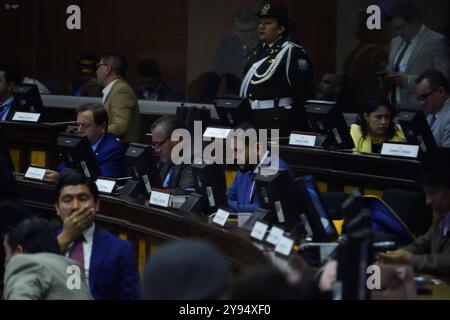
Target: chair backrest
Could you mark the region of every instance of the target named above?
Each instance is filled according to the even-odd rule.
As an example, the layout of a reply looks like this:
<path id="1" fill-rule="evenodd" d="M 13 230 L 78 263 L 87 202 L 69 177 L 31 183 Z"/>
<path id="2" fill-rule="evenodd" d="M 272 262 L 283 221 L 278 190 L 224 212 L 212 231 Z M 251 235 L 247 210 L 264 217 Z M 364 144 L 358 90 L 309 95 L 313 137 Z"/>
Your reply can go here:
<path id="1" fill-rule="evenodd" d="M 393 210 L 415 235 L 420 235 L 425 233 L 431 225 L 432 221 L 432 216 L 431 209 L 426 206 L 425 199 L 425 195 L 422 193 L 398 189 L 386 189 L 383 195 L 383 201 L 390 206 Z"/>

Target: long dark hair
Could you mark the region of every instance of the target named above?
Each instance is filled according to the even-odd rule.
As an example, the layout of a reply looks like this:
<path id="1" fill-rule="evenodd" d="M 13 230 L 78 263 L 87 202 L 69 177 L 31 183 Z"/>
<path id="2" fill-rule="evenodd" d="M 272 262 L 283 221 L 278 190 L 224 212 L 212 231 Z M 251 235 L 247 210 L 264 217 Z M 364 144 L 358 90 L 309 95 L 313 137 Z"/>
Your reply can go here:
<path id="1" fill-rule="evenodd" d="M 361 126 L 362 135 L 364 139 L 369 135 L 369 126 L 367 122 L 364 117 L 364 114 L 369 114 L 376 111 L 379 107 L 384 106 L 389 110 L 390 116 L 390 121 L 388 129 L 386 133 L 386 136 L 388 140 L 393 138 L 395 136 L 396 130 L 393 120 L 396 116 L 396 112 L 394 108 L 391 103 L 387 100 L 383 98 L 371 98 L 365 103 L 363 105 L 359 113 L 359 118 L 358 116 L 357 124 Z"/>

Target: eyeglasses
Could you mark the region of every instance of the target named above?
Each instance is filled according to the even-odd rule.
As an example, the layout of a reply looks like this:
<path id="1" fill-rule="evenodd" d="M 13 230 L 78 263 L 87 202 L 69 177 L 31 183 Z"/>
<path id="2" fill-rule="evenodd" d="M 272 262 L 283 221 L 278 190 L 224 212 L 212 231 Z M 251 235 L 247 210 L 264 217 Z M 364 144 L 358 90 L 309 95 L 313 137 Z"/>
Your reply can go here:
<path id="1" fill-rule="evenodd" d="M 167 138 L 162 141 L 154 141 L 151 143 L 151 147 L 154 149 L 160 149 L 168 139 L 169 138 Z"/>
<path id="2" fill-rule="evenodd" d="M 431 94 L 432 94 L 440 87 L 437 87 L 433 89 L 429 92 L 428 93 L 417 96 L 417 100 L 420 102 L 425 102 Z"/>

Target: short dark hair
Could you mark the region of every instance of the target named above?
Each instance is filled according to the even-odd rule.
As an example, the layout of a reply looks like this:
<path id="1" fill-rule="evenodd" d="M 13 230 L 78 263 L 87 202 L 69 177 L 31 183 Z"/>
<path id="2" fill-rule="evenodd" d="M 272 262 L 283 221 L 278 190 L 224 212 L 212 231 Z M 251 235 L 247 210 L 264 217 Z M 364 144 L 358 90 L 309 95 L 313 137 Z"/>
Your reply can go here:
<path id="1" fill-rule="evenodd" d="M 395 136 L 396 130 L 393 120 L 395 117 L 396 113 L 395 109 L 392 105 L 387 99 L 378 97 L 374 97 L 369 99 L 363 104 L 358 116 L 357 123 L 361 126 L 361 130 L 363 138 L 366 138 L 369 134 L 369 127 L 367 122 L 365 121 L 364 114 L 369 114 L 376 111 L 379 107 L 384 106 L 389 110 L 391 117 L 388 129 L 386 133 L 387 139 L 391 139 Z"/>
<path id="2" fill-rule="evenodd" d="M 102 55 L 102 59 L 106 62 L 111 65 L 111 69 L 118 75 L 121 77 L 124 77 L 127 71 L 127 61 L 124 55 L 119 53 L 113 52 L 108 52 Z"/>
<path id="3" fill-rule="evenodd" d="M 244 132 L 244 134 L 249 130 L 255 130 L 257 139 L 259 139 L 259 128 L 255 123 L 248 121 L 241 123 L 234 128 L 234 130 L 235 132 L 240 129 Z M 247 142 L 247 139 L 246 140 Z"/>
<path id="4" fill-rule="evenodd" d="M 151 131 L 155 130 L 158 127 L 162 128 L 163 131 L 166 138 L 170 138 L 173 132 L 177 129 L 186 129 L 186 128 L 183 123 L 177 116 L 173 115 L 167 115 L 159 118 L 155 121 L 153 122 L 151 127 Z"/>
<path id="5" fill-rule="evenodd" d="M 419 75 L 419 76 L 416 80 L 416 84 L 418 84 L 424 80 L 426 78 L 429 82 L 431 87 L 434 88 L 442 87 L 448 93 L 450 92 L 448 80 L 443 74 L 442 72 L 435 70 L 428 70 Z"/>
<path id="6" fill-rule="evenodd" d="M 393 6 L 388 15 L 388 20 L 392 21 L 393 19 L 398 17 L 403 18 L 404 21 L 409 24 L 413 22 L 413 21 L 417 19 L 418 21 L 420 18 L 418 12 L 415 6 L 408 0 L 403 0 L 401 1 L 397 1 Z"/>
<path id="7" fill-rule="evenodd" d="M 88 179 L 85 175 L 73 170 L 68 170 L 61 173 L 58 178 L 56 183 L 55 192 L 55 203 L 58 203 L 61 192 L 62 189 L 67 186 L 71 186 L 84 185 L 88 187 L 90 192 L 94 198 L 95 202 L 97 202 L 99 198 L 99 193 L 97 185 L 90 179 Z"/>
<path id="8" fill-rule="evenodd" d="M 107 130 L 108 120 L 108 115 L 106 110 L 103 105 L 96 103 L 89 103 L 78 106 L 76 110 L 77 114 L 82 112 L 91 111 L 93 114 L 94 121 L 97 126 L 99 126 L 105 123 L 106 124 L 106 128 Z"/>
<path id="9" fill-rule="evenodd" d="M 420 174 L 420 183 L 422 186 L 435 187 L 440 185 L 450 189 L 450 148 L 436 148 L 425 153 L 422 160 Z"/>
<path id="10" fill-rule="evenodd" d="M 9 62 L 0 62 L 0 71 L 3 71 L 5 74 L 5 79 L 7 83 L 13 82 L 16 84 L 18 84 L 22 82 L 23 76 L 22 76 L 18 66 L 16 64 Z"/>
<path id="11" fill-rule="evenodd" d="M 4 233 L 2 238 L 6 238 L 6 241 L 12 250 L 16 249 L 18 245 L 21 245 L 26 253 L 35 253 L 46 252 L 50 253 L 61 254 L 61 252 L 54 229 L 49 222 L 41 218 L 32 217 L 34 218 L 27 218 L 14 225 L 8 227 Z"/>

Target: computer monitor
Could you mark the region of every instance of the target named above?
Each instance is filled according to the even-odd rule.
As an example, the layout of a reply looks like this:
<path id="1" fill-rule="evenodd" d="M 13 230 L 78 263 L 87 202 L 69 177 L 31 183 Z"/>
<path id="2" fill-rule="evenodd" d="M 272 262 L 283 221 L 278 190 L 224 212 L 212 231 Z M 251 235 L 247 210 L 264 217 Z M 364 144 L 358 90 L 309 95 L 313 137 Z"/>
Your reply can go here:
<path id="1" fill-rule="evenodd" d="M 95 155 L 89 142 L 87 136 L 82 136 L 75 134 L 60 133 L 57 139 L 57 145 L 62 155 L 64 163 L 66 168 L 77 170 L 85 174 L 86 177 L 95 181 L 100 174 L 100 170 L 96 160 Z"/>
<path id="2" fill-rule="evenodd" d="M 307 176 L 300 177 L 296 179 L 297 185 L 302 201 L 305 205 L 306 222 L 309 224 L 309 228 L 312 232 L 313 241 L 318 242 L 330 242 L 335 241 L 338 237 L 338 233 L 328 212 L 323 203 L 320 192 L 312 175 L 305 175 Z"/>
<path id="3" fill-rule="evenodd" d="M 160 188 L 162 185 L 160 175 L 156 165 L 156 161 L 153 155 L 152 147 L 149 145 L 134 143 L 130 143 L 126 152 L 127 168 L 128 176 L 132 177 L 127 182 L 124 187 L 120 192 L 120 195 L 135 198 L 140 195 L 149 196 L 153 188 Z"/>
<path id="4" fill-rule="evenodd" d="M 312 131 L 322 136 L 322 140 L 321 144 L 324 148 L 331 149 L 354 149 L 354 144 L 348 126 L 342 112 L 339 109 L 336 103 L 331 101 L 309 100 L 305 105 L 307 121 Z"/>
<path id="5" fill-rule="evenodd" d="M 216 212 L 219 206 L 223 207 L 227 207 L 226 190 L 226 182 L 224 169 L 222 165 L 216 164 L 206 165 L 208 164 L 193 164 L 191 166 L 194 178 L 195 191 L 182 207 L 182 209 L 198 213 L 209 214 Z M 196 204 L 195 206 L 193 202 L 194 198 Z M 202 203 L 202 205 L 198 205 L 198 203 Z"/>
<path id="6" fill-rule="evenodd" d="M 422 153 L 423 153 L 436 148 L 437 145 L 424 113 L 421 111 L 412 112 L 414 111 L 403 111 L 399 113 L 398 118 L 399 123 L 403 131 L 407 141 L 407 143 L 417 145 L 419 146 Z"/>
<path id="7" fill-rule="evenodd" d="M 264 219 L 271 224 L 276 224 L 282 226 L 286 232 L 295 232 L 300 223 L 300 215 L 301 211 L 296 200 L 295 193 L 296 195 L 295 188 L 290 181 L 289 173 L 286 169 L 262 168 L 259 174 L 256 175 L 255 180 L 256 193 L 258 194 L 261 208 L 270 210 L 271 214 Z"/>
<path id="8" fill-rule="evenodd" d="M 368 267 L 373 264 L 374 257 L 371 239 L 371 228 L 364 228 L 357 232 L 353 232 L 346 238 L 344 242 L 340 244 L 337 250 L 337 278 L 332 288 L 332 298 L 335 300 L 368 300 L 370 296 L 369 288 L 367 284 L 368 274 Z"/>
<path id="9" fill-rule="evenodd" d="M 216 111 L 221 121 L 222 125 L 229 127 L 235 127 L 240 124 L 250 120 L 251 114 L 251 109 L 248 100 L 240 98 L 218 98 L 214 101 L 215 105 Z"/>
<path id="10" fill-rule="evenodd" d="M 13 87 L 13 93 L 14 99 L 20 103 L 20 111 L 24 112 L 39 113 L 43 113 L 43 105 L 39 91 L 37 85 L 31 84 L 20 84 Z"/>

